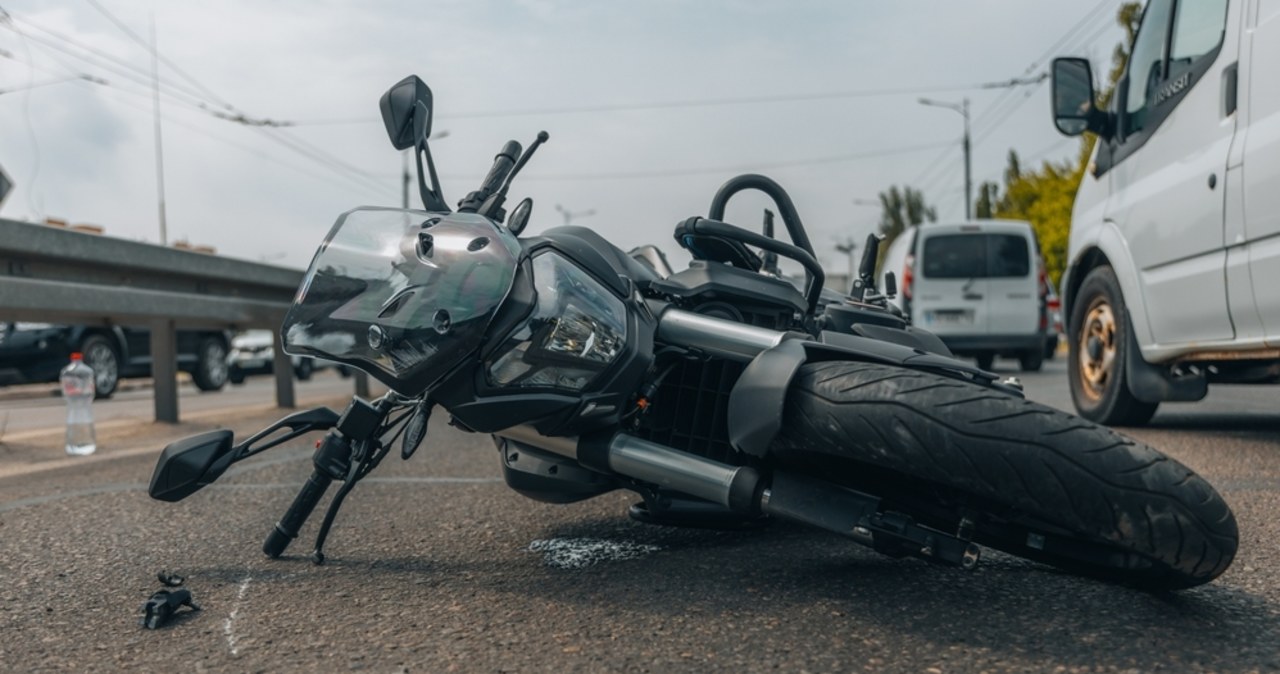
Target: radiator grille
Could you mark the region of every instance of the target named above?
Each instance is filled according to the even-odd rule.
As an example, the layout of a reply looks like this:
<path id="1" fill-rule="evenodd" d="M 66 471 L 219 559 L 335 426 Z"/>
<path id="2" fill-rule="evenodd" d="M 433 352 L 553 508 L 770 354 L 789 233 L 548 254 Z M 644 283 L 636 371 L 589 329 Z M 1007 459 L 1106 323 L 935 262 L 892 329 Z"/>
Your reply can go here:
<path id="1" fill-rule="evenodd" d="M 741 463 L 728 440 L 727 412 L 730 393 L 745 366 L 731 361 L 714 360 L 710 361 L 681 361 L 666 377 L 654 397 L 653 404 L 637 432 L 640 436 L 652 441 L 694 454 L 731 464 Z"/>

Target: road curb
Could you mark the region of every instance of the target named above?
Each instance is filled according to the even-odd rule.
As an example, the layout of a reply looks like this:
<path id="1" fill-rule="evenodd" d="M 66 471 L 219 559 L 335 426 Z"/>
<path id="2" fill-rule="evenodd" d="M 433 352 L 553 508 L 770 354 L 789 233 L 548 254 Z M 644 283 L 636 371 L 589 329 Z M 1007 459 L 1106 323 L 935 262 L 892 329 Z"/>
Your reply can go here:
<path id="1" fill-rule="evenodd" d="M 18 463 L 11 465 L 0 464 L 0 481 L 64 469 L 85 467 L 146 454 L 159 455 L 165 445 L 181 437 L 205 430 L 185 427 L 190 422 L 212 422 L 231 429 L 240 435 L 256 431 L 270 421 L 304 408 L 342 402 L 331 396 L 299 401 L 297 408 L 281 408 L 268 404 L 209 410 L 185 415 L 183 424 L 164 426 L 173 433 L 156 433 L 162 437 L 149 439 L 120 448 L 103 451 L 84 457 L 68 456 L 50 460 Z M 26 440 L 37 438 L 59 439 L 64 434 L 62 430 L 27 431 Z M 99 429 L 108 430 L 139 424 L 136 420 L 120 419 L 101 423 Z M 5 440 L 17 439 L 17 434 Z"/>

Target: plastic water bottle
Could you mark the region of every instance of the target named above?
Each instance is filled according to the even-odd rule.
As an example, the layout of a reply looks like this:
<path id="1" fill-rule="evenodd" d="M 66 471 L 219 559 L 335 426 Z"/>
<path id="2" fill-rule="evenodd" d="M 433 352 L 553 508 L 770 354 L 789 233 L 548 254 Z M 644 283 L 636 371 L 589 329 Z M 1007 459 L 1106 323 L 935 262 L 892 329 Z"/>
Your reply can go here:
<path id="1" fill-rule="evenodd" d="M 63 396 L 67 403 L 68 411 L 65 441 L 65 448 L 68 455 L 83 456 L 93 454 L 96 450 L 96 440 L 91 408 L 91 402 L 95 395 L 94 371 L 83 362 L 82 353 L 71 353 L 71 362 L 61 372 L 60 379 Z"/>

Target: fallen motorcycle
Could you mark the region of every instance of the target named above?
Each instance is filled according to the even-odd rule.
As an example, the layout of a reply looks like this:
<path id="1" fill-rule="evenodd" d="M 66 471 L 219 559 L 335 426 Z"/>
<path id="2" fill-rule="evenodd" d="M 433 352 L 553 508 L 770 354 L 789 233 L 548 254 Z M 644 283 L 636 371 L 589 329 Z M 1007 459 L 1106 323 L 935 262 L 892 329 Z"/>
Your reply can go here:
<path id="1" fill-rule="evenodd" d="M 373 402 L 356 397 L 341 414 L 323 407 L 290 415 L 237 445 L 230 431 L 214 431 L 178 441 L 164 449 L 149 485 L 152 498 L 177 502 L 215 480 L 227 467 L 308 432 L 326 431 L 313 457 L 314 471 L 262 547 L 269 557 L 281 556 L 333 481 L 341 481 L 318 532 L 312 560 L 322 564 L 324 543 L 344 498 L 397 444 L 405 460 L 421 445 L 433 410 L 442 409 L 456 427 L 493 436 L 507 485 L 540 502 L 569 503 L 623 488 L 641 496 L 630 515 L 646 523 L 747 528 L 772 518 L 801 522 L 845 536 L 885 554 L 972 569 L 984 546 L 1090 576 L 1159 589 L 1187 588 L 1210 581 L 1229 567 L 1237 547 L 1237 526 L 1228 505 L 1206 481 L 1175 460 L 1117 433 L 1024 398 L 1018 384 L 954 359 L 935 336 L 904 323 L 873 283 L 874 238 L 850 297 L 823 292 L 824 275 L 792 200 L 778 183 L 757 174 L 733 177 L 713 197 L 709 214 L 680 222 L 674 236 L 695 257 L 688 269 L 659 274 L 587 228 L 564 226 L 522 238 L 534 204 L 526 198 L 507 215 L 503 204 L 513 179 L 548 136 L 544 131 L 526 152 L 515 140 L 506 143 L 481 186 L 451 210 L 444 201 L 428 144 L 434 102 L 426 83 L 409 76 L 382 96 L 381 113 L 394 146 L 414 150 L 424 210 L 361 208 L 342 214 L 317 251 L 280 332 L 287 352 L 361 368 L 391 389 Z M 790 243 L 723 221 L 730 197 L 753 188 L 773 199 Z M 802 288 L 768 272 L 763 256 L 791 259 L 806 271 Z"/>

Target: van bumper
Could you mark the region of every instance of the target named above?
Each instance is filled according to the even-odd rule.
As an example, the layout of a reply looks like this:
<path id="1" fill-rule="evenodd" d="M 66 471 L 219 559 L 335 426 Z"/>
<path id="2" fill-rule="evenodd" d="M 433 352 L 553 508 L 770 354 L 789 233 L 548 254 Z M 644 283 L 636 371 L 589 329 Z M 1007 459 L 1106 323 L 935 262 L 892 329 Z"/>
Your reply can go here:
<path id="1" fill-rule="evenodd" d="M 1047 337 L 1045 333 L 1006 335 L 937 335 L 956 356 L 972 355 L 982 353 L 1011 354 L 1035 350 L 1043 351 L 1045 343 Z"/>

